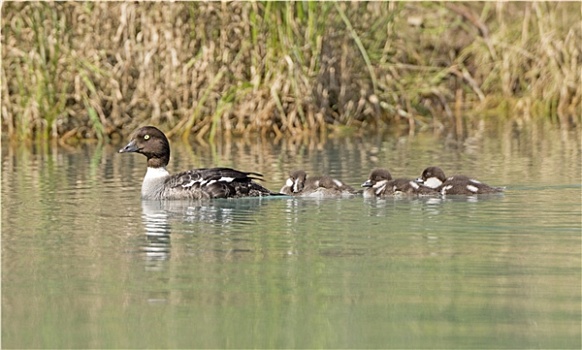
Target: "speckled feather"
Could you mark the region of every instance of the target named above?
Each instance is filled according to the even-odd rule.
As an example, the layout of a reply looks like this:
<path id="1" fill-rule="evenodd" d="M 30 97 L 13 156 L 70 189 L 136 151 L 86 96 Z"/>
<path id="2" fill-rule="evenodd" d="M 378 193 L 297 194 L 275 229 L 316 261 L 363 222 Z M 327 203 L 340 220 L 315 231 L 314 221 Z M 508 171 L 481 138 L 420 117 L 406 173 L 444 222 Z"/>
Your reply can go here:
<path id="1" fill-rule="evenodd" d="M 183 199 L 226 198 L 253 197 L 273 194 L 268 190 L 252 180 L 263 180 L 261 174 L 250 172 L 244 172 L 228 168 L 205 168 L 203 169 L 195 169 L 187 171 L 168 177 L 165 181 L 164 191 L 161 195 L 162 198 L 172 198 L 179 197 Z"/>

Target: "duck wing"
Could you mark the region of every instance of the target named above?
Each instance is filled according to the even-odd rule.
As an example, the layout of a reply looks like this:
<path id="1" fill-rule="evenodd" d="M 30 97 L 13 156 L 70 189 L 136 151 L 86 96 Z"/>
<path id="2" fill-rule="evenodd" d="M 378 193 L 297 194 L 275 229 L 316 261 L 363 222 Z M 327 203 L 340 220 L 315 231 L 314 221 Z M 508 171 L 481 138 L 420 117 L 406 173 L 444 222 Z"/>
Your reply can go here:
<path id="1" fill-rule="evenodd" d="M 253 196 L 272 195 L 273 193 L 253 180 L 263 180 L 263 175 L 255 172 L 244 172 L 229 168 L 202 168 L 200 169 L 194 169 L 173 175 L 166 180 L 166 186 L 176 191 L 188 193 L 190 198 L 231 198 Z"/>
<path id="2" fill-rule="evenodd" d="M 479 181 L 463 175 L 456 175 L 448 178 L 446 180 L 441 186 L 440 190 L 442 194 L 461 195 L 487 194 L 503 192 L 505 188 L 497 187 L 493 187 Z"/>

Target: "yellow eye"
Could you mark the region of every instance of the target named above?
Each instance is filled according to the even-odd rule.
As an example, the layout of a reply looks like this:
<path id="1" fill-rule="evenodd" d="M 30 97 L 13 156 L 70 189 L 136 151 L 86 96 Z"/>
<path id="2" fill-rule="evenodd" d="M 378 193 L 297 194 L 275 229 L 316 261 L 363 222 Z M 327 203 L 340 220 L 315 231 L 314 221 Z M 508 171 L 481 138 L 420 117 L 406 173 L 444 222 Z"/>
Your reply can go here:
<path id="1" fill-rule="evenodd" d="M 149 133 L 148 135 L 147 133 L 144 137 L 144 140 L 148 140 L 150 137 Z"/>

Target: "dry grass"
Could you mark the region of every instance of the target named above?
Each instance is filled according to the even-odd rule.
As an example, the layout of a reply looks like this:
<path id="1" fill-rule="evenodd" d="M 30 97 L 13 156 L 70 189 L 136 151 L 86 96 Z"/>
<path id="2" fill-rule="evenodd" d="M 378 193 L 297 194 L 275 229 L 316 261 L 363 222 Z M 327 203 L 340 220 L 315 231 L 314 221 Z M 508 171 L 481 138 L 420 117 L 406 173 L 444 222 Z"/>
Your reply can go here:
<path id="1" fill-rule="evenodd" d="M 582 51 L 579 3 L 416 3 L 382 2 L 358 3 L 298 2 L 186 2 L 182 3 L 76 2 L 71 3 L 9 2 L 2 7 L 2 127 L 11 138 L 55 137 L 63 141 L 81 138 L 106 138 L 118 133 L 125 135 L 141 124 L 155 124 L 177 135 L 213 140 L 217 136 L 259 134 L 283 137 L 327 132 L 331 128 L 359 128 L 372 131 L 403 123 L 411 129 L 457 125 L 470 115 L 520 118 L 528 121 L 537 117 L 550 118 L 567 127 L 580 125 Z"/>

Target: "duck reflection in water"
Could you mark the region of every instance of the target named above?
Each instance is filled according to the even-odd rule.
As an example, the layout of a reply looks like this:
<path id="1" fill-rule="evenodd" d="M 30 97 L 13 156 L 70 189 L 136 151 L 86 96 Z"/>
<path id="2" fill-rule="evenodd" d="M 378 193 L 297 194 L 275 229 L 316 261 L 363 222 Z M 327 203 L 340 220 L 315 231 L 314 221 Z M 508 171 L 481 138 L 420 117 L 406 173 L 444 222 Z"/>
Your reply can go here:
<path id="1" fill-rule="evenodd" d="M 170 237 L 171 227 L 168 220 L 169 216 L 167 211 L 163 209 L 163 202 L 159 201 L 150 201 L 144 200 L 142 203 L 142 219 L 145 229 L 145 236 L 146 240 L 140 248 L 140 251 L 144 253 L 146 261 L 151 262 L 147 267 L 148 270 L 161 270 L 162 266 L 158 262 L 166 261 L 170 259 L 171 245 Z"/>
<path id="2" fill-rule="evenodd" d="M 266 197 L 256 197 L 254 198 L 240 198 L 236 200 L 220 199 L 209 201 L 174 201 L 142 200 L 142 220 L 144 225 L 146 238 L 145 243 L 141 249 L 148 261 L 162 261 L 169 260 L 171 251 L 171 234 L 217 234 L 224 235 L 239 229 L 244 229 L 245 225 L 255 223 L 254 218 L 261 209 L 271 201 Z"/>

